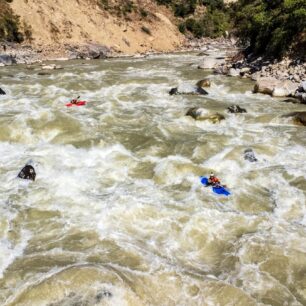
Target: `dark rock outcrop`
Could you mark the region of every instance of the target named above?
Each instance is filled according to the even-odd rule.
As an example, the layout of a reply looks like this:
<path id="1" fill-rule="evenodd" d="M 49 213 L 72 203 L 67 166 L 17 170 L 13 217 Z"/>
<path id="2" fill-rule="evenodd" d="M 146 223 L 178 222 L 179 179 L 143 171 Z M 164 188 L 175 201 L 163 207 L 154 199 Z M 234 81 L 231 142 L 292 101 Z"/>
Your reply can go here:
<path id="1" fill-rule="evenodd" d="M 292 118 L 296 124 L 302 125 L 306 126 L 306 111 L 303 112 L 293 112 L 285 115 L 282 117 L 292 117 Z"/>
<path id="2" fill-rule="evenodd" d="M 3 55 L 0 55 L 0 63 L 5 65 L 9 65 L 16 64 L 16 60 L 13 56 L 5 54 L 1 54 Z"/>
<path id="3" fill-rule="evenodd" d="M 0 88 L 0 95 L 6 95 L 5 91 Z"/>
<path id="4" fill-rule="evenodd" d="M 244 153 L 244 159 L 249 161 L 252 162 L 257 162 L 258 160 L 255 156 L 255 155 L 252 149 L 249 148 L 245 150 Z"/>
<path id="5" fill-rule="evenodd" d="M 228 110 L 228 112 L 233 113 L 247 113 L 246 109 L 242 108 L 238 105 L 232 105 L 227 108 Z"/>
<path id="6" fill-rule="evenodd" d="M 24 179 L 35 181 L 36 175 L 35 169 L 31 165 L 27 165 L 19 172 L 18 177 Z"/>
<path id="7" fill-rule="evenodd" d="M 171 88 L 170 92 L 169 90 L 169 95 L 174 95 L 178 94 L 178 88 L 177 87 L 175 88 Z"/>

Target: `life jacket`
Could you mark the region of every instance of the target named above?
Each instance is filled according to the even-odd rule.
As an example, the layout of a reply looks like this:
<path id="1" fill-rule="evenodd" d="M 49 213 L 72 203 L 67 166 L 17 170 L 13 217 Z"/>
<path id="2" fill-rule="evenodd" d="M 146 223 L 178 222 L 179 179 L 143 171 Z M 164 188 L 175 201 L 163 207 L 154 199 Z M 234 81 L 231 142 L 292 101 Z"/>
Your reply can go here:
<path id="1" fill-rule="evenodd" d="M 210 177 L 210 181 L 213 183 L 220 183 L 220 181 L 217 177 L 213 176 L 215 177 Z"/>

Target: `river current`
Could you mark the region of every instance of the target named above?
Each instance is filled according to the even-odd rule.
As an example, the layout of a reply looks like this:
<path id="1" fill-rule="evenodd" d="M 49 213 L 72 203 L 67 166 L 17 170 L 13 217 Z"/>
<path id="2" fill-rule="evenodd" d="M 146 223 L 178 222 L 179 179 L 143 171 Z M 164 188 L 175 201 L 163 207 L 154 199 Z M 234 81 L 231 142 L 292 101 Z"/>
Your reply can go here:
<path id="1" fill-rule="evenodd" d="M 306 162 L 306 129 L 280 116 L 291 111 L 304 110 L 305 106 L 289 103 L 264 95 L 251 93 L 254 84 L 251 80 L 214 75 L 209 71 L 195 69 L 201 59 L 194 54 L 152 56 L 135 59 L 127 58 L 90 61 L 61 62 L 64 69 L 51 71 L 49 75 L 37 75 L 41 68 L 37 64 L 32 71 L 23 66 L 0 67 L 0 82 L 7 95 L 0 97 L 0 305 L 58 306 L 127 305 L 205 305 L 306 305 Z M 208 96 L 168 95 L 169 89 L 183 83 L 192 85 L 206 77 L 212 81 Z M 232 193 L 229 197 L 218 196 L 200 183 L 199 176 L 208 175 L 213 170 Z M 185 115 L 189 108 L 198 106 L 224 115 L 226 119 L 217 124 L 207 121 L 197 121 Z M 17 174 L 29 160 L 35 168 L 37 175 L 35 182 L 18 179 Z M 66 108 L 65 103 L 79 95 L 88 102 L 86 106 Z M 248 110 L 246 114 L 230 114 L 225 110 L 234 103 Z M 244 150 L 253 149 L 258 162 L 250 162 L 244 158 Z"/>

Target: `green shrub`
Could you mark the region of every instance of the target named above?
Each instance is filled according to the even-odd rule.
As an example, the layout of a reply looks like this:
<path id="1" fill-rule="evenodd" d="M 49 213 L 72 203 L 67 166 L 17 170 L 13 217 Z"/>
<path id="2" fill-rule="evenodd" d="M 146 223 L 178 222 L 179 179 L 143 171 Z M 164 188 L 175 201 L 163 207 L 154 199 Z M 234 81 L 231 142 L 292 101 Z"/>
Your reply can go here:
<path id="1" fill-rule="evenodd" d="M 180 23 L 178 27 L 179 31 L 184 34 L 185 34 L 186 30 L 186 28 L 185 23 Z"/>
<path id="2" fill-rule="evenodd" d="M 237 33 L 240 38 L 242 43 L 246 43 L 250 45 L 250 50 L 256 54 L 265 54 L 277 57 L 281 57 L 297 42 L 301 45 L 306 45 L 306 0 L 239 0 L 233 7 L 233 16 Z"/>
<path id="3" fill-rule="evenodd" d="M 0 0 L 0 41 L 18 42 L 19 43 L 23 41 L 24 39 L 23 34 L 20 30 L 20 24 L 19 17 L 13 14 L 13 13 L 7 2 L 11 2 L 10 1 Z"/>
<path id="4" fill-rule="evenodd" d="M 140 7 L 140 11 L 139 11 L 142 18 L 144 18 L 148 17 L 148 13 L 145 9 L 141 8 Z"/>
<path id="5" fill-rule="evenodd" d="M 143 32 L 149 35 L 151 35 L 151 33 L 150 29 L 144 26 L 142 26 L 141 29 Z"/>

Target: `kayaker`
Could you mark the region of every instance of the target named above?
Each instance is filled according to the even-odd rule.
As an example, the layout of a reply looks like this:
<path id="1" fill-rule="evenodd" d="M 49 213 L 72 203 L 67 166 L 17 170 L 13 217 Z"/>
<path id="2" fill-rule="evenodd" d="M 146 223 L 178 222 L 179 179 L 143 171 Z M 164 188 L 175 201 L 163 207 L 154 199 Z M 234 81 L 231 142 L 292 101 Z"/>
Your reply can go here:
<path id="1" fill-rule="evenodd" d="M 75 99 L 73 99 L 69 102 L 72 104 L 77 104 L 79 99 L 80 99 L 80 96 L 79 96 Z"/>
<path id="2" fill-rule="evenodd" d="M 208 185 L 212 185 L 213 187 L 217 187 L 221 186 L 221 182 L 220 182 L 219 178 L 218 178 L 214 175 L 215 174 L 211 172 L 211 173 L 208 179 Z"/>

